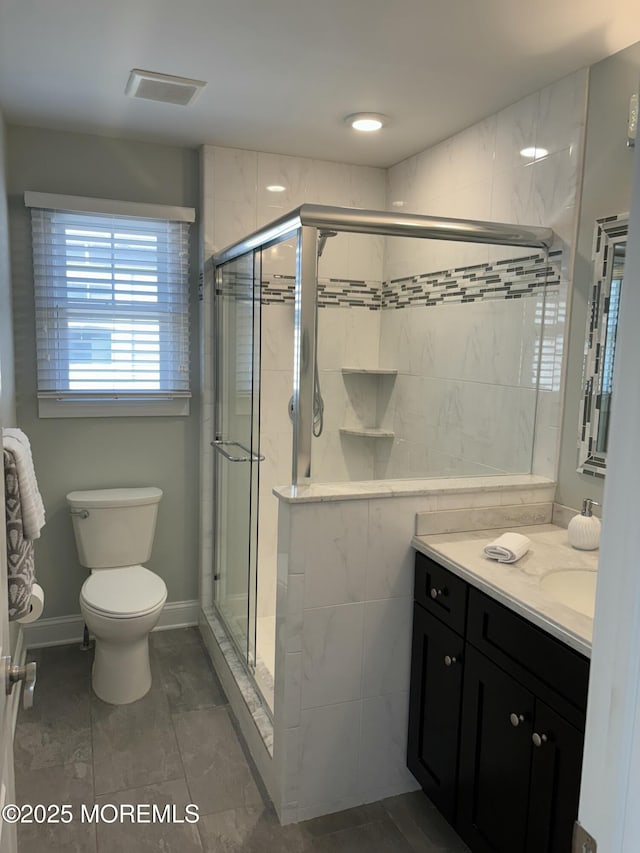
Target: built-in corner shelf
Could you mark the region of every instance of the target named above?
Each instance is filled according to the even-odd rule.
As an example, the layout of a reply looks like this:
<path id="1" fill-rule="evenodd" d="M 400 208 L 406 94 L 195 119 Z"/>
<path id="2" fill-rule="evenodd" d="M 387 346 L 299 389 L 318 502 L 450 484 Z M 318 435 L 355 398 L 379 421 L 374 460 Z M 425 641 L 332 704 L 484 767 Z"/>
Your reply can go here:
<path id="1" fill-rule="evenodd" d="M 344 435 L 355 436 L 378 439 L 393 439 L 396 434 L 392 431 L 379 428 L 374 428 L 340 427 L 340 433 Z"/>
<path id="2" fill-rule="evenodd" d="M 383 385 L 389 390 L 389 385 L 383 381 L 384 376 L 395 378 L 399 370 L 392 368 L 343 366 L 342 371 L 343 376 L 366 376 L 373 377 L 373 381 L 369 380 L 363 381 L 363 391 L 366 387 L 369 393 L 373 393 L 373 405 L 379 397 Z M 339 429 L 342 435 L 378 439 L 395 439 L 395 432 L 379 427 L 343 427 Z M 370 416 L 371 412 L 364 412 L 357 413 L 357 419 L 366 423 Z M 356 382 L 357 387 L 361 382 Z M 351 383 L 346 383 L 347 388 Z"/>
<path id="3" fill-rule="evenodd" d="M 373 368 L 351 367 L 342 367 L 342 373 L 346 375 L 350 374 L 354 374 L 378 376 L 396 376 L 398 372 L 398 369 L 388 368 Z"/>

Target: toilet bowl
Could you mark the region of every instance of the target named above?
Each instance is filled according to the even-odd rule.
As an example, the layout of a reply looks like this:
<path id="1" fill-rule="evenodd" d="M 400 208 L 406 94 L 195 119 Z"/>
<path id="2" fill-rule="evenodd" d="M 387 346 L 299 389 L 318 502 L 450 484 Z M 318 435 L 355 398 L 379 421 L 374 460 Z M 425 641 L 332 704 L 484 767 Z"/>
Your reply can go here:
<path id="1" fill-rule="evenodd" d="M 84 566 L 91 569 L 91 574 L 85 581 L 80 592 L 80 609 L 88 629 L 95 638 L 95 655 L 92 673 L 92 686 L 97 696 L 105 702 L 118 705 L 136 701 L 149 691 L 152 681 L 149 659 L 148 635 L 158 622 L 167 597 L 166 585 L 161 578 L 141 564 L 150 558 L 158 506 L 163 491 L 150 487 L 135 489 L 113 489 L 73 492 L 67 495 L 80 562 Z"/>
<path id="2" fill-rule="evenodd" d="M 92 680 L 93 691 L 104 701 L 113 704 L 126 704 L 137 700 L 149 691 L 152 681 L 149 659 L 148 635 L 158 622 L 167 597 L 167 589 L 161 578 L 142 566 L 133 566 L 93 573 L 84 583 L 80 595 L 80 609 L 89 630 L 96 638 Z"/>

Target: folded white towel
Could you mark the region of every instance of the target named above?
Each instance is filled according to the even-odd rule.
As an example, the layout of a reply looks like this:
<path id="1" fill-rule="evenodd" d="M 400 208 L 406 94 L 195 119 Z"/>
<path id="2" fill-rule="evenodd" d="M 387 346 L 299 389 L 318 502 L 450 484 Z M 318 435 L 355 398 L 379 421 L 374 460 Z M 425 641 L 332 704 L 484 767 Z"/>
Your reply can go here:
<path id="1" fill-rule="evenodd" d="M 490 558 L 502 563 L 511 563 L 515 562 L 525 555 L 529 549 L 531 542 L 529 538 L 521 534 L 509 532 L 500 536 L 496 539 L 485 546 L 484 551 L 485 555 Z"/>
<path id="2" fill-rule="evenodd" d="M 26 434 L 18 429 L 6 428 L 2 430 L 4 448 L 11 452 L 15 456 L 22 511 L 23 532 L 25 539 L 31 540 L 39 538 L 41 529 L 45 523 L 45 510 L 37 484 L 30 444 Z"/>

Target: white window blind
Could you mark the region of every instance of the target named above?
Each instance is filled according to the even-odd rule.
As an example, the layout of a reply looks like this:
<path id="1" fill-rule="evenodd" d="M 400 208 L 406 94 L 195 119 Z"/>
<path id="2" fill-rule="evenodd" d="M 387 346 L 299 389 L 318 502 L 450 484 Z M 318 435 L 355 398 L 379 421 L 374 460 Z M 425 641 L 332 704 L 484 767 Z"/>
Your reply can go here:
<path id="1" fill-rule="evenodd" d="M 172 399 L 189 396 L 189 222 L 135 216 L 50 209 L 32 207 L 32 225 L 39 398 L 76 401 Z"/>

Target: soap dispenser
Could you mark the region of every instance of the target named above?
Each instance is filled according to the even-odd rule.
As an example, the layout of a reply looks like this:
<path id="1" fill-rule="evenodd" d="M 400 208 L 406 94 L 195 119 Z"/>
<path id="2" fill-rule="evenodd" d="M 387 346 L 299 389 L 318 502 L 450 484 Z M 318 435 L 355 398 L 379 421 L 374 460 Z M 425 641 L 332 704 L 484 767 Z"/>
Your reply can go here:
<path id="1" fill-rule="evenodd" d="M 598 549 L 601 529 L 601 523 L 599 519 L 592 514 L 592 506 L 599 506 L 601 505 L 597 502 L 587 498 L 583 502 L 582 510 L 581 514 L 575 516 L 569 523 L 567 531 L 569 544 L 576 549 L 585 550 L 593 550 Z"/>

